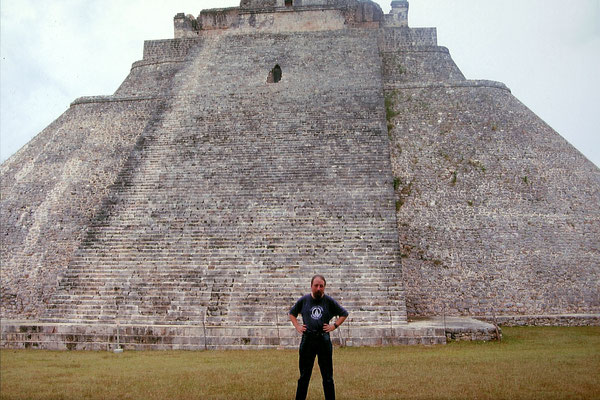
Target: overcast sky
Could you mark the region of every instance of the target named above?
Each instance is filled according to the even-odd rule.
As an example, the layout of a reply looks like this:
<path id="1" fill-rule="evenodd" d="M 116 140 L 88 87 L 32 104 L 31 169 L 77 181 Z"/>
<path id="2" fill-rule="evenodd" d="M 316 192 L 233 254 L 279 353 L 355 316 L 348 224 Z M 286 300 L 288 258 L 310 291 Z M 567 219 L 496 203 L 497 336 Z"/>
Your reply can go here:
<path id="1" fill-rule="evenodd" d="M 0 0 L 1 73 L 0 78 L 0 160 L 4 161 L 67 109 L 74 99 L 81 96 L 112 94 L 128 74 L 132 63 L 142 58 L 143 40 L 173 38 L 173 16 L 180 11 L 198 16 L 200 9 L 240 5 L 238 0 L 38 0 Z M 439 44 L 449 48 L 454 60 L 468 79 L 488 79 L 505 83 L 517 97 L 598 166 L 600 159 L 600 0 L 451 0 L 411 0 L 408 23 L 412 27 L 437 27 Z M 378 1 L 385 13 L 389 12 L 391 1 Z"/>

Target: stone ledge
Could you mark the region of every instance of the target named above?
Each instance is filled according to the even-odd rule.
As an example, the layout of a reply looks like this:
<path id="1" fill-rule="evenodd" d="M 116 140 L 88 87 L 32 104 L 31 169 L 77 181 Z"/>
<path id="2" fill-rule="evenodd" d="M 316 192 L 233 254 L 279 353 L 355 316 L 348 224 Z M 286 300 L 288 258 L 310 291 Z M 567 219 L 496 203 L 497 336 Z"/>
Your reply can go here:
<path id="1" fill-rule="evenodd" d="M 26 348 L 61 350 L 110 350 L 119 347 L 130 350 L 160 350 L 171 349 L 202 350 L 284 348 L 296 348 L 301 338 L 290 325 L 270 326 L 181 326 L 159 325 L 120 325 L 112 324 L 79 324 L 41 323 L 34 321 L 3 321 L 1 325 L 1 334 L 0 347 L 13 349 Z M 344 326 L 331 334 L 334 345 L 353 346 L 421 345 L 445 344 L 446 340 L 443 329 L 432 327 L 411 327 L 407 325 L 392 328 L 383 326 Z"/>
<path id="2" fill-rule="evenodd" d="M 436 317 L 420 318 L 414 321 L 409 322 L 409 326 L 418 328 L 425 327 L 432 327 L 443 331 L 448 341 L 486 341 L 497 340 L 502 338 L 501 330 L 491 323 L 469 317 Z"/>
<path id="3" fill-rule="evenodd" d="M 70 105 L 71 106 L 83 104 L 106 103 L 121 102 L 142 101 L 155 100 L 159 98 L 159 96 L 113 96 L 109 95 L 107 96 L 86 96 L 80 97 L 73 101 Z"/>
<path id="4" fill-rule="evenodd" d="M 498 325 L 507 326 L 600 326 L 600 314 L 563 314 L 547 315 L 542 314 L 538 315 L 501 315 L 494 317 L 477 317 L 480 319 L 491 322 L 495 320 Z"/>
<path id="5" fill-rule="evenodd" d="M 238 10 L 239 15 L 257 14 L 268 13 L 290 13 L 307 11 L 336 10 L 341 10 L 339 6 L 333 5 L 306 5 L 304 6 L 283 7 L 277 6 L 264 7 L 256 8 L 247 7 L 232 8 Z M 220 12 L 233 10 L 229 8 L 230 9 L 216 9 L 202 10 L 208 14 L 212 11 L 216 11 Z"/>
<path id="6" fill-rule="evenodd" d="M 167 64 L 182 63 L 186 61 L 184 58 L 164 59 L 160 59 L 156 59 L 142 60 L 134 62 L 132 65 L 131 70 L 135 70 L 134 69 L 152 65 Z"/>
<path id="7" fill-rule="evenodd" d="M 490 322 L 494 321 L 503 326 L 600 326 L 600 314 L 565 314 L 561 315 L 521 315 L 471 318 L 467 317 L 439 317 L 423 318 L 392 328 L 388 326 L 359 326 L 345 325 L 331 335 L 335 345 L 352 346 L 425 345 L 444 344 L 448 341 L 477 340 L 487 341 L 501 338 L 501 330 Z M 162 325 L 127 325 L 119 325 L 119 342 L 121 347 L 130 350 L 175 350 L 296 348 L 300 338 L 289 325 L 239 326 Z M 0 348 L 31 348 L 61 350 L 109 350 L 117 347 L 117 324 L 44 323 L 35 321 L 2 321 Z"/>
<path id="8" fill-rule="evenodd" d="M 484 87 L 498 89 L 507 91 L 510 93 L 511 91 L 504 83 L 490 80 L 468 80 L 464 81 L 442 82 L 420 82 L 398 83 L 385 83 L 384 86 L 385 90 L 404 89 L 420 89 L 443 88 L 473 88 Z"/>
<path id="9" fill-rule="evenodd" d="M 448 47 L 433 45 L 402 45 L 390 50 L 381 50 L 381 53 L 386 53 L 395 54 L 399 52 L 422 53 L 439 53 L 450 54 Z"/>

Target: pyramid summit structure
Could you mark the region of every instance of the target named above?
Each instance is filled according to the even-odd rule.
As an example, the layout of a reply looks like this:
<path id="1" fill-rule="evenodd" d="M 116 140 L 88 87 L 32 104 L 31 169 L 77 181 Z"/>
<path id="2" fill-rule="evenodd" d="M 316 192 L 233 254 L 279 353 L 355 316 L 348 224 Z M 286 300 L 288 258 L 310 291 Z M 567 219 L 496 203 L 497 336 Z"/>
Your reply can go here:
<path id="1" fill-rule="evenodd" d="M 1 289 L 2 347 L 105 348 L 119 343 L 132 348 L 228 348 L 295 346 L 298 338 L 286 319 L 289 308 L 308 288 L 312 274 L 326 275 L 329 291 L 351 314 L 336 340 L 355 345 L 445 342 L 446 331 L 413 327 L 410 318 L 444 315 L 476 317 L 505 323 L 596 324 L 600 323 L 600 170 L 516 99 L 505 85 L 497 82 L 467 80 L 438 41 L 435 28 L 408 28 L 408 1 L 394 1 L 389 15 L 369 0 L 242 0 L 239 7 L 201 11 L 197 17 L 181 14 L 174 17 L 175 39 L 145 41 L 143 59 L 134 63 L 129 74 L 114 95 L 81 98 L 1 167 L 2 282 Z"/>

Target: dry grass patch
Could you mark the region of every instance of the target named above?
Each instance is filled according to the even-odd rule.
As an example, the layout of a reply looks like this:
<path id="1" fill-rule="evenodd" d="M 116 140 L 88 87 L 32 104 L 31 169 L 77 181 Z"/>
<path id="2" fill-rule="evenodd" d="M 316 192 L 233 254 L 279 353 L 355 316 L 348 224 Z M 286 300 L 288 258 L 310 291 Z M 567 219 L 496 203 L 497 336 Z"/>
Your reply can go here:
<path id="1" fill-rule="evenodd" d="M 446 346 L 424 347 L 420 346 L 375 348 L 339 348 L 334 351 L 335 375 L 338 399 L 600 399 L 600 327 L 583 328 L 504 328 L 505 339 L 500 343 L 453 343 Z M 120 355 L 104 352 L 54 352 L 34 350 L 1 350 L 0 399 L 293 399 L 297 376 L 297 350 L 276 351 L 126 352 Z M 315 364 L 309 399 L 322 399 L 320 375 Z"/>

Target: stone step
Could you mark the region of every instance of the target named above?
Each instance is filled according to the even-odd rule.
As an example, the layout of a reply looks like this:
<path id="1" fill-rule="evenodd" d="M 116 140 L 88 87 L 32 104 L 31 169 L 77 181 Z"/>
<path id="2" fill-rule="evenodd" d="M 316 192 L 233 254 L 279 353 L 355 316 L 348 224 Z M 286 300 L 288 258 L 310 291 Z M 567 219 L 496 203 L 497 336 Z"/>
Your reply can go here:
<path id="1" fill-rule="evenodd" d="M 235 274 L 227 275 L 223 274 L 217 275 L 203 271 L 186 270 L 174 272 L 146 271 L 116 271 L 112 273 L 97 274 L 93 275 L 85 273 L 73 274 L 65 274 L 60 286 L 67 286 L 75 288 L 80 287 L 106 286 L 115 283 L 117 287 L 131 287 L 146 286 L 151 287 L 157 284 L 180 287 L 191 287 L 206 286 L 214 284 L 227 284 L 237 288 L 245 288 L 249 290 L 255 290 L 252 288 L 283 288 L 287 290 L 298 289 L 308 289 L 306 284 L 299 284 L 300 278 L 288 278 L 290 279 L 272 277 L 265 273 L 263 279 L 254 279 Z M 353 278 L 345 277 L 341 284 L 331 285 L 329 291 L 359 292 L 363 291 L 386 292 L 392 290 L 402 290 L 401 286 L 396 286 L 393 282 L 382 285 L 378 284 L 378 278 L 380 282 L 382 277 L 364 277 L 359 275 Z"/>
<path id="2" fill-rule="evenodd" d="M 222 315 L 229 321 L 236 321 L 247 320 L 251 322 L 258 318 L 273 322 L 278 314 L 282 319 L 287 319 L 287 311 L 283 309 L 267 311 L 257 311 L 249 306 L 231 310 L 201 306 L 183 308 L 179 307 L 173 308 L 169 303 L 163 306 L 149 304 L 145 306 L 141 304 L 137 306 L 130 305 L 117 308 L 117 307 L 92 306 L 88 307 L 64 307 L 50 308 L 47 317 L 62 318 L 90 315 L 90 319 L 96 319 L 105 316 L 124 318 L 128 319 L 135 318 L 141 318 L 158 319 L 167 321 L 179 317 L 185 317 L 189 319 L 202 320 L 205 314 L 209 316 Z M 380 308 L 374 307 L 370 309 L 358 310 L 351 309 L 351 315 L 354 320 L 363 322 L 376 321 L 386 323 L 391 320 L 396 321 L 406 321 L 404 310 L 400 309 L 391 311 L 386 307 Z"/>
<path id="3" fill-rule="evenodd" d="M 174 325 L 198 325 L 227 326 L 250 325 L 262 324 L 268 326 L 272 326 L 276 325 L 276 318 L 269 316 L 238 318 L 232 322 L 232 318 L 226 315 L 222 316 L 216 315 L 191 315 L 193 316 L 183 315 L 178 316 L 172 315 L 167 317 L 158 315 L 121 314 L 117 315 L 108 313 L 99 315 L 96 311 L 95 313 L 85 314 L 69 315 L 62 317 L 45 317 L 42 322 L 51 323 L 87 323 L 91 324 L 112 323 L 116 324 L 116 321 L 125 322 L 131 324 L 138 324 L 159 325 L 163 324 Z M 390 318 L 376 318 L 354 319 L 352 326 L 356 325 L 367 326 L 386 326 L 390 328 L 406 325 L 407 320 L 395 315 L 391 321 Z M 279 319 L 280 324 L 289 319 L 283 317 Z M 289 322 L 286 326 L 292 326 Z"/>
<path id="4" fill-rule="evenodd" d="M 145 295 L 143 298 L 130 298 L 120 299 L 114 298 L 86 300 L 76 297 L 59 302 L 49 302 L 49 309 L 58 308 L 62 308 L 68 311 L 70 309 L 76 310 L 83 307 L 104 308 L 116 308 L 116 302 L 118 301 L 121 308 L 127 308 L 139 306 L 152 306 L 157 307 L 165 306 L 179 309 L 194 308 L 200 307 L 217 303 L 217 300 L 211 300 L 211 297 L 200 299 L 175 299 L 153 298 Z M 350 301 L 344 300 L 343 306 L 351 312 L 370 311 L 380 310 L 387 312 L 391 307 L 396 310 L 406 308 L 401 302 L 387 300 L 384 302 L 379 302 L 372 300 L 362 301 Z M 250 307 L 255 308 L 258 302 L 254 299 L 238 298 L 228 296 L 229 305 L 236 307 Z M 293 305 L 293 302 L 281 302 L 269 307 L 287 310 Z M 221 299 L 227 296 L 225 296 L 220 293 Z M 213 296 L 212 299 L 220 299 Z"/>
<path id="5" fill-rule="evenodd" d="M 203 299 L 169 300 L 157 299 L 153 300 L 139 299 L 118 299 L 112 298 L 108 299 L 104 302 L 100 301 L 94 302 L 76 299 L 59 302 L 49 302 L 47 308 L 49 312 L 57 312 L 61 310 L 65 312 L 78 312 L 82 309 L 91 308 L 116 309 L 117 300 L 121 309 L 126 309 L 153 308 L 157 310 L 167 308 L 173 310 L 177 310 L 196 309 L 208 307 L 219 307 L 219 309 L 228 309 L 232 312 L 240 309 L 249 310 L 254 310 L 253 313 L 259 312 L 263 307 L 264 301 L 257 302 L 253 299 L 249 299 L 230 297 L 221 295 L 220 297 L 216 297 Z M 402 304 L 402 299 L 391 301 L 387 300 L 384 302 L 351 302 L 343 300 L 343 305 L 350 313 L 359 313 L 365 311 L 387 313 L 390 309 L 397 310 L 406 311 L 406 307 Z M 295 303 L 291 301 L 289 302 L 283 302 L 275 306 L 271 306 L 266 310 L 278 309 L 287 310 Z"/>
<path id="6" fill-rule="evenodd" d="M 205 60 L 223 64 L 253 55 L 247 46 L 227 40 L 210 39 L 174 77 L 178 95 L 168 99 L 160 121 L 144 133 L 146 141 L 136 150 L 104 207 L 106 219 L 94 223 L 62 278 L 58 292 L 51 300 L 53 318 L 105 319 L 118 314 L 136 320 L 195 318 L 194 307 L 204 304 L 217 315 L 211 319 L 234 323 L 268 320 L 275 311 L 261 309 L 261 304 L 280 304 L 284 313 L 300 294 L 307 292 L 306 272 L 326 268 L 332 291 L 358 320 L 388 320 L 390 304 L 401 304 L 391 315 L 406 319 L 404 293 L 398 272 L 400 267 L 391 178 L 382 178 L 381 171 L 389 167 L 383 103 L 382 82 L 378 81 L 379 67 L 357 68 L 351 63 L 335 69 L 340 78 L 357 79 L 357 74 L 372 85 L 338 85 L 342 80 L 332 79 L 330 87 L 318 94 L 319 103 L 300 107 L 298 101 L 313 95 L 313 89 L 279 93 L 270 88 L 233 84 L 219 74 L 203 79 L 210 69 Z M 347 32 L 336 38 L 342 42 L 357 42 L 376 45 L 359 47 L 371 57 L 377 55 L 376 40 Z M 262 265 L 302 265 L 302 269 L 270 268 Z M 343 61 L 348 55 L 334 49 L 332 55 Z M 123 296 L 117 313 L 115 295 Z M 274 303 L 269 296 L 285 299 Z M 233 58 L 231 46 L 239 46 Z"/>
<path id="7" fill-rule="evenodd" d="M 234 311 L 241 308 L 245 309 L 262 310 L 266 308 L 257 307 L 257 304 L 263 304 L 264 302 L 258 302 L 254 299 L 236 298 L 220 294 L 222 297 L 208 297 L 201 299 L 176 299 L 148 298 L 148 295 L 141 298 L 128 298 L 122 299 L 114 298 L 87 300 L 83 300 L 76 298 L 59 302 L 49 302 L 48 307 L 49 311 L 60 309 L 76 312 L 80 309 L 89 308 L 117 309 L 117 301 L 121 309 L 137 309 L 141 307 L 145 308 L 149 307 L 162 308 L 166 307 L 172 309 L 192 310 L 201 308 L 219 306 L 217 307 Z M 348 301 L 344 300 L 343 306 L 351 313 L 355 313 L 365 311 L 382 312 L 387 313 L 390 309 L 397 310 L 405 310 L 406 308 L 401 301 L 387 301 L 383 302 L 369 301 L 360 302 L 358 301 Z M 271 305 L 265 310 L 287 310 L 293 305 L 294 301 L 285 302 L 282 302 Z M 224 304 L 223 300 L 229 300 Z"/>
<path id="8" fill-rule="evenodd" d="M 194 284 L 202 281 L 205 285 L 216 283 L 227 284 L 234 286 L 250 287 L 254 286 L 263 287 L 304 288 L 308 289 L 308 284 L 303 282 L 306 277 L 277 277 L 265 270 L 262 279 L 245 276 L 239 273 L 239 269 L 222 268 L 219 274 L 215 274 L 214 270 L 208 270 L 186 269 L 174 271 L 151 269 L 142 270 L 138 269 L 107 271 L 95 274 L 87 273 L 65 274 L 64 278 L 69 280 L 74 285 L 105 284 L 113 281 L 131 285 L 149 283 L 182 284 L 186 281 Z M 329 284 L 329 290 L 360 290 L 361 286 L 368 290 L 383 291 L 398 287 L 394 282 L 386 282 L 386 284 L 378 284 L 385 275 L 373 276 L 355 275 L 355 276 L 339 278 L 331 273 L 327 278 L 340 284 Z"/>
<path id="9" fill-rule="evenodd" d="M 274 348 L 280 347 L 294 349 L 299 345 L 300 337 L 287 321 L 286 325 L 276 326 L 233 326 L 229 327 L 177 325 L 134 325 L 96 324 L 92 325 L 77 323 L 11 323 L 2 325 L 1 348 L 33 348 L 55 350 L 112 350 L 118 346 L 127 350 L 179 350 Z M 356 325 L 348 322 L 330 335 L 335 345 L 358 346 L 446 344 L 446 336 L 443 328 L 411 328 L 409 323 L 393 327 L 381 326 Z"/>
<path id="10" fill-rule="evenodd" d="M 75 293 L 69 298 L 56 298 L 49 302 L 49 304 L 57 304 L 79 302 L 84 303 L 92 300 L 84 300 L 91 295 L 95 296 L 98 301 L 110 301 L 117 298 L 124 302 L 129 302 L 141 298 L 147 301 L 157 301 L 160 299 L 167 299 L 162 301 L 170 301 L 174 302 L 189 298 L 189 301 L 199 301 L 194 299 L 198 297 L 198 292 L 189 291 L 187 296 L 184 294 L 179 295 L 177 294 L 161 296 L 153 296 L 154 291 L 149 291 L 145 292 L 139 291 L 127 294 L 112 293 L 108 292 L 96 293 L 89 291 L 90 292 Z M 289 298 L 289 294 L 280 293 L 258 296 L 253 294 L 239 293 L 228 291 L 219 291 L 215 290 L 211 291 L 202 292 L 202 299 L 216 298 L 220 296 L 230 301 L 235 301 L 255 304 L 267 302 L 271 303 L 270 299 L 274 296 Z M 350 295 L 348 296 L 337 296 L 338 300 L 348 307 L 352 306 L 359 306 L 384 305 L 397 302 L 403 298 L 402 296 L 365 296 L 360 298 Z"/>

